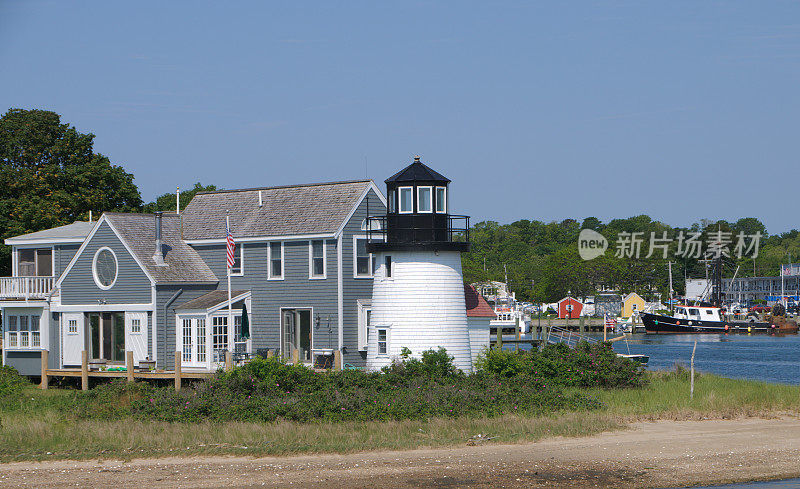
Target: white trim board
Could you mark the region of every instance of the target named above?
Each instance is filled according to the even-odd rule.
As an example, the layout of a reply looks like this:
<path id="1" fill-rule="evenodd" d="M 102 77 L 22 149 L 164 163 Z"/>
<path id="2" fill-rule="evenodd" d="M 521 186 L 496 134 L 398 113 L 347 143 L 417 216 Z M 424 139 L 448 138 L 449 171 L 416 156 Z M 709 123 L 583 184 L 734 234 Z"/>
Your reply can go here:
<path id="1" fill-rule="evenodd" d="M 303 241 L 313 239 L 335 238 L 335 233 L 324 233 L 320 234 L 310 234 L 290 235 L 255 237 L 238 237 L 234 236 L 234 241 L 238 243 L 266 242 L 273 241 Z M 182 240 L 189 245 L 225 244 L 226 242 L 225 238 L 212 238 L 208 239 L 196 239 Z"/>

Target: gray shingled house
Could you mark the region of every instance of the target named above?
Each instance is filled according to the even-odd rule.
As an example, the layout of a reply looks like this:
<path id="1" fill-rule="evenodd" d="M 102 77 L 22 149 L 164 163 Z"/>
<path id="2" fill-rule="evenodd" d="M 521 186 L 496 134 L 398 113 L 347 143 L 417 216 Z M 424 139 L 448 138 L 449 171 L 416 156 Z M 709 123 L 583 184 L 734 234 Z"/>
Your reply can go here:
<path id="1" fill-rule="evenodd" d="M 42 350 L 48 350 L 49 369 L 80 366 L 82 350 L 91 358 L 123 363 L 126 351 L 133 351 L 135 363 L 155 359 L 158 368 L 173 369 L 176 350 L 180 354 L 184 368 L 217 369 L 227 349 L 250 354 L 270 350 L 285 355 L 295 349 L 304 363 L 339 349 L 345 362 L 357 366 L 364 364 L 374 265 L 372 256 L 366 253 L 366 215 L 385 213 L 385 198 L 370 180 L 198 193 L 181 215 L 104 213 L 96 223 L 79 223 L 7 239 L 13 250 L 13 277 L 0 278 L 0 302 L 4 327 L 4 361 L 27 375 L 39 375 Z M 231 275 L 233 324 L 229 324 L 225 232 L 227 215 L 236 245 L 235 260 Z M 241 337 L 242 314 L 247 314 L 251 337 Z"/>

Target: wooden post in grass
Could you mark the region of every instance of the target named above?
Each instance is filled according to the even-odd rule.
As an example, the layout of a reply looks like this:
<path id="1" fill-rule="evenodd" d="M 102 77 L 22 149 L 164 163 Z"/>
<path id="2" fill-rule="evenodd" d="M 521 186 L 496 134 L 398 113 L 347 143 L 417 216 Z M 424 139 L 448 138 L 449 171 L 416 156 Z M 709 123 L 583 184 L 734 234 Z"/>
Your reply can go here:
<path id="1" fill-rule="evenodd" d="M 83 391 L 88 391 L 89 387 L 88 370 L 88 354 L 86 350 L 82 350 L 81 355 L 81 387 Z"/>
<path id="2" fill-rule="evenodd" d="M 294 365 L 298 365 L 299 363 L 299 350 L 295 348 L 292 348 L 292 364 Z"/>
<path id="3" fill-rule="evenodd" d="M 181 352 L 176 350 L 175 355 L 175 368 L 174 366 L 175 374 L 174 380 L 175 386 L 175 390 L 178 391 L 181 389 L 182 380 L 181 375 Z"/>
<path id="4" fill-rule="evenodd" d="M 41 378 L 40 389 L 48 389 L 48 377 L 47 373 L 48 361 L 48 357 L 49 353 L 48 350 L 41 350 Z"/>
<path id="5" fill-rule="evenodd" d="M 134 362 L 133 351 L 126 351 L 126 377 L 129 382 L 134 382 Z"/>
<path id="6" fill-rule="evenodd" d="M 690 367 L 690 400 L 694 399 L 693 398 L 694 386 L 694 361 L 696 348 L 697 344 L 697 340 L 695 340 L 691 358 Z"/>
<path id="7" fill-rule="evenodd" d="M 334 368 L 337 372 L 342 370 L 342 354 L 340 350 L 335 350 L 334 353 Z"/>
<path id="8" fill-rule="evenodd" d="M 268 351 L 267 349 L 266 357 L 267 359 L 271 359 L 273 356 L 273 350 L 269 349 Z"/>
<path id="9" fill-rule="evenodd" d="M 229 350 L 225 352 L 225 370 L 226 372 L 230 372 L 232 370 L 233 366 L 233 361 L 232 352 Z"/>

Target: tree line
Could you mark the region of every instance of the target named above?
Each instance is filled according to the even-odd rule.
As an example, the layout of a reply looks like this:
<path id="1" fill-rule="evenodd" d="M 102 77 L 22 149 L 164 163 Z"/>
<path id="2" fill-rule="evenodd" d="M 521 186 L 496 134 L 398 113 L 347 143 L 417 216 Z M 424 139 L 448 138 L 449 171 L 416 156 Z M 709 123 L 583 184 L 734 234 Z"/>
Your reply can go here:
<path id="1" fill-rule="evenodd" d="M 594 217 L 548 222 L 521 219 L 508 225 L 486 220 L 471 227 L 472 250 L 461 257 L 465 281 L 508 280 L 520 298 L 538 301 L 555 301 L 570 293 L 577 296 L 591 295 L 604 288 L 615 288 L 624 293 L 634 291 L 647 295 L 659 292 L 669 295 L 667 261 L 673 261 L 674 289 L 681 294 L 685 277 L 705 278 L 706 264 L 693 257 L 676 257 L 677 242 L 670 243 L 666 260 L 657 252 L 647 259 L 647 242 L 651 235 L 701 233 L 704 243 L 712 231 L 724 231 L 734 237 L 739 233 L 762 235 L 757 259 L 733 256 L 725 259 L 726 276 L 730 277 L 738 266 L 738 276 L 777 275 L 779 264 L 788 262 L 791 255 L 800 261 L 800 237 L 797 230 L 770 236 L 762 222 L 752 216 L 733 222 L 720 221 L 695 223 L 687 228 L 673 227 L 642 215 L 605 223 Z M 139 212 L 175 210 L 175 193 L 166 193 L 145 204 L 131 174 L 93 150 L 94 135 L 80 133 L 75 127 L 63 122 L 57 113 L 45 110 L 28 110 L 11 108 L 0 119 L 0 239 L 88 219 L 90 210 L 99 215 L 104 211 Z M 603 235 L 610 243 L 605 255 L 589 261 L 581 259 L 578 253 L 578 239 L 581 229 L 591 229 Z M 641 257 L 615 256 L 615 240 L 621 233 L 640 233 L 645 240 Z M 197 184 L 181 193 L 181 208 L 185 208 L 196 192 L 217 190 L 217 186 Z M 0 275 L 10 275 L 10 247 L 2 245 L 0 249 Z"/>

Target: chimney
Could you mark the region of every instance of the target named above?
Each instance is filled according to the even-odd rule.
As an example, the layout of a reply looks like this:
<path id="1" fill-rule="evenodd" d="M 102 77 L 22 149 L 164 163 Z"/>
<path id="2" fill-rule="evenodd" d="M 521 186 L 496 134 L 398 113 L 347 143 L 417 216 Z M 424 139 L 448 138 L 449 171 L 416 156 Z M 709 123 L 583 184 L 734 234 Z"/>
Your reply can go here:
<path id="1" fill-rule="evenodd" d="M 153 256 L 153 259 L 157 266 L 162 266 L 166 265 L 164 261 L 162 241 L 162 211 L 154 211 L 155 219 L 155 252 Z"/>
<path id="2" fill-rule="evenodd" d="M 262 191 L 260 190 L 259 189 L 258 196 L 258 203 L 259 207 L 262 207 L 263 205 Z"/>

